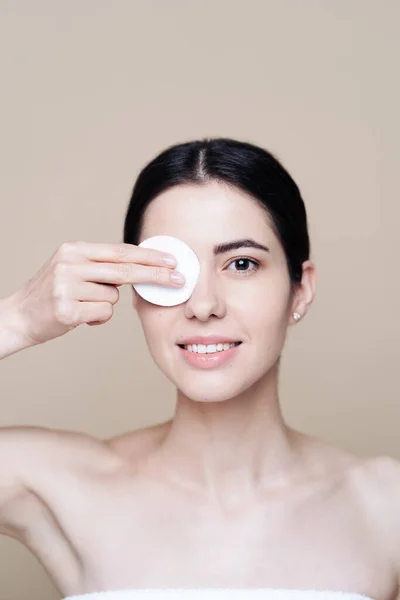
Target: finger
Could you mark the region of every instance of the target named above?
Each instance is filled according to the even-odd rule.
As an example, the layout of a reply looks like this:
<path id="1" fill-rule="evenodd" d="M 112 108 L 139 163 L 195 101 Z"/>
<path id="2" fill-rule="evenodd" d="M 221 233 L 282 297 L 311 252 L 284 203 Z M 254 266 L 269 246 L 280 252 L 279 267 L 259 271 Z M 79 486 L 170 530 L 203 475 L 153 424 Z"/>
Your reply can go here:
<path id="1" fill-rule="evenodd" d="M 104 323 L 110 320 L 113 315 L 113 305 L 107 302 L 78 302 L 76 308 L 75 321 L 77 324 L 90 323 Z"/>
<path id="2" fill-rule="evenodd" d="M 155 267 L 126 263 L 121 263 L 117 264 L 88 262 L 74 266 L 74 276 L 76 276 L 82 281 L 91 282 L 106 283 L 114 285 L 145 283 L 166 286 L 178 287 L 182 285 L 171 280 L 171 274 L 176 272 L 164 267 Z"/>
<path id="3" fill-rule="evenodd" d="M 146 265 L 153 265 L 166 266 L 164 261 L 165 257 L 171 257 L 171 254 L 155 249 L 145 248 L 131 244 L 96 243 L 80 242 L 79 244 L 81 251 L 87 259 L 97 262 L 128 263 L 136 263 Z M 175 259 L 175 265 L 166 265 L 172 268 L 177 264 Z"/>
<path id="4" fill-rule="evenodd" d="M 84 282 L 75 283 L 71 290 L 74 299 L 81 301 L 92 302 L 108 302 L 115 305 L 119 299 L 119 290 L 117 287 L 110 284 L 95 283 L 83 281 Z"/>

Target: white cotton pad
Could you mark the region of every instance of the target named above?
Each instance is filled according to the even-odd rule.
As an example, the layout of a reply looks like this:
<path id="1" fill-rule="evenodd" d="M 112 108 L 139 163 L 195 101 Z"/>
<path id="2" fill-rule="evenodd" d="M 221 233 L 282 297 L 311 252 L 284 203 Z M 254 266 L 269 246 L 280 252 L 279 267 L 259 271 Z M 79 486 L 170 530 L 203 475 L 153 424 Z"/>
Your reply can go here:
<path id="1" fill-rule="evenodd" d="M 132 284 L 139 295 L 149 302 L 163 306 L 172 306 L 181 304 L 188 300 L 192 294 L 200 273 L 200 263 L 195 253 L 186 243 L 179 239 L 171 236 L 160 235 L 145 239 L 138 247 L 142 247 L 156 249 L 173 255 L 177 261 L 177 265 L 174 270 L 181 272 L 185 279 L 185 283 L 178 287 L 172 287 L 150 284 Z"/>

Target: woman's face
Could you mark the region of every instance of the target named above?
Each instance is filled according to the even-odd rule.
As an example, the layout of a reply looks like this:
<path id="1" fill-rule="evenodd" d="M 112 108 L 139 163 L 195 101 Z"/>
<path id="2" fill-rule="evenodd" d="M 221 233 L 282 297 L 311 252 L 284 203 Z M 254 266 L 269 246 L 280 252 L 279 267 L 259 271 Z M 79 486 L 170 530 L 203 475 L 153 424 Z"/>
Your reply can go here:
<path id="1" fill-rule="evenodd" d="M 226 400 L 241 394 L 265 376 L 275 364 L 280 355 L 293 308 L 288 271 L 282 247 L 268 223 L 268 215 L 254 200 L 238 190 L 216 182 L 204 185 L 188 185 L 171 188 L 152 201 L 148 208 L 139 242 L 156 235 L 167 235 L 179 238 L 192 248 L 200 261 L 200 275 L 192 295 L 185 303 L 168 308 L 148 303 L 133 290 L 135 298 L 134 304 L 140 319 L 151 356 L 169 380 L 175 384 L 179 391 L 194 401 L 211 402 Z M 215 368 L 201 369 L 187 364 L 178 345 L 185 337 L 217 335 L 242 342 L 230 360 Z M 261 249 L 246 247 L 215 255 L 213 251 L 215 246 L 241 239 L 251 239 L 268 248 L 268 252 Z"/>

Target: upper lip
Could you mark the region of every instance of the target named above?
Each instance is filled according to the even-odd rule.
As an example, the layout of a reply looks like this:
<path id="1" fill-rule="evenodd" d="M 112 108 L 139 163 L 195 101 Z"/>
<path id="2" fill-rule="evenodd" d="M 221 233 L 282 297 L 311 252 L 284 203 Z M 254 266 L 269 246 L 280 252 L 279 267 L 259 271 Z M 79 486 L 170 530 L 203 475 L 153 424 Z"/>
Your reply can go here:
<path id="1" fill-rule="evenodd" d="M 239 342 L 240 340 L 227 337 L 223 336 L 209 335 L 211 336 L 196 336 L 185 338 L 182 341 L 178 342 L 178 345 L 187 345 L 200 344 L 207 345 L 211 344 L 228 343 L 232 343 Z"/>

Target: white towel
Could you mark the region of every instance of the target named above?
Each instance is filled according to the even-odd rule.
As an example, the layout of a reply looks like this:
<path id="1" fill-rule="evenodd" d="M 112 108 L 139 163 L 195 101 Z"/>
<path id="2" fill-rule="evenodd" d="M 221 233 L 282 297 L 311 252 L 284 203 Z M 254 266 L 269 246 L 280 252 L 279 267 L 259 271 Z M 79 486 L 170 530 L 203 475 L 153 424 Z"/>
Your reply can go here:
<path id="1" fill-rule="evenodd" d="M 196 589 L 169 589 L 137 589 L 99 592 L 67 597 L 63 600 L 206 600 L 311 600 L 374 600 L 363 594 L 334 591 L 282 589 L 216 589 L 212 588 Z"/>

